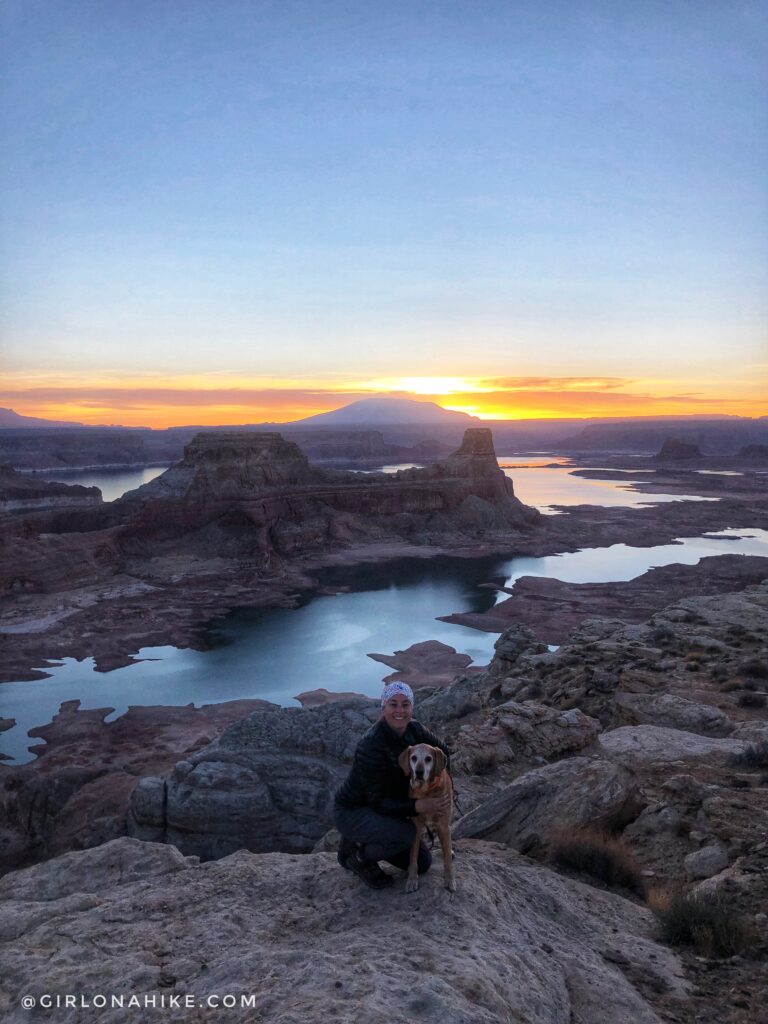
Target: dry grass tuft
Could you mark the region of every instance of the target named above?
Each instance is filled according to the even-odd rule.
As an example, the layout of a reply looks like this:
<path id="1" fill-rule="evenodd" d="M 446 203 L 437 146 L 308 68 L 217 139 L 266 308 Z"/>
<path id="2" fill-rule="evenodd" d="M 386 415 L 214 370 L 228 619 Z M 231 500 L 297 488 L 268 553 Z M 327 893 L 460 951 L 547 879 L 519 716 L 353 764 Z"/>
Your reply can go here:
<path id="1" fill-rule="evenodd" d="M 750 745 L 741 752 L 732 755 L 729 759 L 729 765 L 733 767 L 742 767 L 748 769 L 755 769 L 768 768 L 768 741 L 759 741 Z"/>
<path id="2" fill-rule="evenodd" d="M 736 955 L 755 942 L 755 934 L 748 924 L 723 897 L 701 897 L 694 894 L 672 894 L 655 891 L 649 895 L 648 902 L 659 920 L 663 940 L 671 946 L 693 946 L 699 954 L 712 958 L 722 958 Z"/>
<path id="3" fill-rule="evenodd" d="M 639 864 L 629 847 L 620 839 L 614 838 L 599 830 L 592 828 L 568 828 L 553 833 L 550 843 L 549 860 L 560 867 L 582 872 L 609 885 L 623 887 L 641 896 L 645 896 L 645 885 Z"/>
<path id="4" fill-rule="evenodd" d="M 765 706 L 767 701 L 766 696 L 761 693 L 754 693 L 749 691 L 745 691 L 739 695 L 737 702 L 739 707 L 746 708 L 761 708 Z"/>
<path id="5" fill-rule="evenodd" d="M 740 671 L 744 673 L 760 679 L 768 679 L 768 663 L 760 658 L 752 657 L 741 663 L 740 667 Z"/>

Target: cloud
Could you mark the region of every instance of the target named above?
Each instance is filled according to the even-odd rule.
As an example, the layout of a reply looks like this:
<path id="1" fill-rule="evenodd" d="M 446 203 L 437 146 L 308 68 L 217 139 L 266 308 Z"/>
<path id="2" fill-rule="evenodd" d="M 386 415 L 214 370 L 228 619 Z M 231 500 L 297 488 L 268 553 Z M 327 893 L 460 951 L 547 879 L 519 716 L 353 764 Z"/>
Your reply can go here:
<path id="1" fill-rule="evenodd" d="M 487 378 L 483 379 L 483 384 L 488 387 L 494 387 L 500 391 L 539 391 L 544 390 L 565 391 L 575 391 L 588 390 L 601 392 L 632 385 L 635 381 L 631 379 L 620 377 L 539 377 L 525 376 L 523 377 L 509 377 Z"/>
<path id="2" fill-rule="evenodd" d="M 52 387 L 0 390 L 0 402 L 28 402 L 74 404 L 92 408 L 103 407 L 120 409 L 155 408 L 159 406 L 187 407 L 228 406 L 239 408 L 276 408 L 297 403 L 313 404 L 325 400 L 332 409 L 341 399 L 345 403 L 370 396 L 370 392 L 345 392 L 324 389 L 268 388 L 263 389 L 231 388 L 205 389 L 201 388 L 105 387 L 83 387 L 70 386 L 60 388 Z"/>

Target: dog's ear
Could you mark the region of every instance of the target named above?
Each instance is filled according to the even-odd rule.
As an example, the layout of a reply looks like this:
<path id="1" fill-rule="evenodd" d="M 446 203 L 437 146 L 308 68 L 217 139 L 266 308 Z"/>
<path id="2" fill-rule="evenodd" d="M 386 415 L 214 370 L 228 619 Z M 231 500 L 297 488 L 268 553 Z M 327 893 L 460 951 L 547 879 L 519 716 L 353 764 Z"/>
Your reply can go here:
<path id="1" fill-rule="evenodd" d="M 446 754 L 439 748 L 434 748 L 435 753 L 434 754 L 435 761 L 434 770 L 434 777 L 436 777 L 445 770 L 447 763 Z"/>
<path id="2" fill-rule="evenodd" d="M 400 755 L 398 759 L 398 764 L 405 775 L 410 775 L 410 765 L 409 760 L 412 747 L 408 746 Z"/>

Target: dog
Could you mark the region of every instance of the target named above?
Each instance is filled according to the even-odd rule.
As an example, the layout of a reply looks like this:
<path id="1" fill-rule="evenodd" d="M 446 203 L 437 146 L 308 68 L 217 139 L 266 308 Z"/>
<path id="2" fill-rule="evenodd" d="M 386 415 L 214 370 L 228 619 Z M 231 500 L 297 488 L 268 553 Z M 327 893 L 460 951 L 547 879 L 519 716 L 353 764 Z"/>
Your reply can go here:
<path id="1" fill-rule="evenodd" d="M 453 784 L 447 769 L 447 759 L 443 750 L 424 743 L 407 747 L 397 760 L 404 773 L 410 777 L 409 797 L 416 799 L 439 796 L 446 793 L 451 798 L 448 813 L 433 815 L 419 814 L 413 819 L 416 825 L 416 833 L 411 849 L 405 892 L 409 894 L 418 890 L 417 864 L 421 838 L 426 827 L 434 828 L 439 837 L 443 858 L 445 887 L 452 892 L 456 891 L 450 828 L 450 823 L 453 811 Z"/>

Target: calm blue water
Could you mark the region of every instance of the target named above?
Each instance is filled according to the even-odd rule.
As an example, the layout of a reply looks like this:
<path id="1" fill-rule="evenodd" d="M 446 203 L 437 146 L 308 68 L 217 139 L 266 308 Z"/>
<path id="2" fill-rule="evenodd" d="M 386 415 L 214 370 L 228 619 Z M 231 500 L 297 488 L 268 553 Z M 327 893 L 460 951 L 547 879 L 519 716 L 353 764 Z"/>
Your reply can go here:
<path id="1" fill-rule="evenodd" d="M 644 474 L 652 471 L 635 470 L 635 480 L 592 480 L 572 475 L 573 466 L 565 458 L 546 458 L 533 460 L 512 456 L 499 456 L 498 460 L 505 473 L 513 480 L 516 496 L 526 504 L 532 505 L 545 514 L 555 514 L 554 505 L 567 505 L 590 504 L 608 507 L 639 507 L 645 505 L 675 501 L 694 500 L 718 501 L 718 498 L 703 498 L 696 495 L 660 494 L 638 492 L 627 489 L 631 483 L 642 485 Z"/>
<path id="2" fill-rule="evenodd" d="M 104 501 L 112 501 L 122 496 L 126 491 L 131 490 L 151 481 L 164 472 L 167 466 L 141 467 L 134 469 L 103 470 L 63 472 L 59 470 L 53 470 L 36 473 L 35 476 L 45 480 L 53 480 L 71 484 L 80 484 L 84 486 L 95 486 L 100 487 Z"/>
<path id="3" fill-rule="evenodd" d="M 67 659 L 48 679 L 0 685 L 0 716 L 17 718 L 17 726 L 0 736 L 0 750 L 28 761 L 26 729 L 49 721 L 63 700 L 80 699 L 83 707 L 112 707 L 120 714 L 130 705 L 209 703 L 246 697 L 263 698 L 290 706 L 298 692 L 318 688 L 377 694 L 388 668 L 366 657 L 371 652 L 388 654 L 420 641 L 434 638 L 470 655 L 477 665 L 489 661 L 497 635 L 437 621 L 435 617 L 461 611 L 484 611 L 507 596 L 478 586 L 490 581 L 511 586 L 521 575 L 542 575 L 578 583 L 631 579 L 654 566 L 680 562 L 694 565 L 700 558 L 727 552 L 768 556 L 768 530 L 723 531 L 718 537 L 686 538 L 681 543 L 638 549 L 623 544 L 542 558 L 408 560 L 327 573 L 325 582 L 362 588 L 354 592 L 315 597 L 298 609 L 241 610 L 212 625 L 207 635 L 213 649 L 202 652 L 165 647 L 143 649 L 141 662 L 106 674 L 94 673 L 92 660 Z"/>

